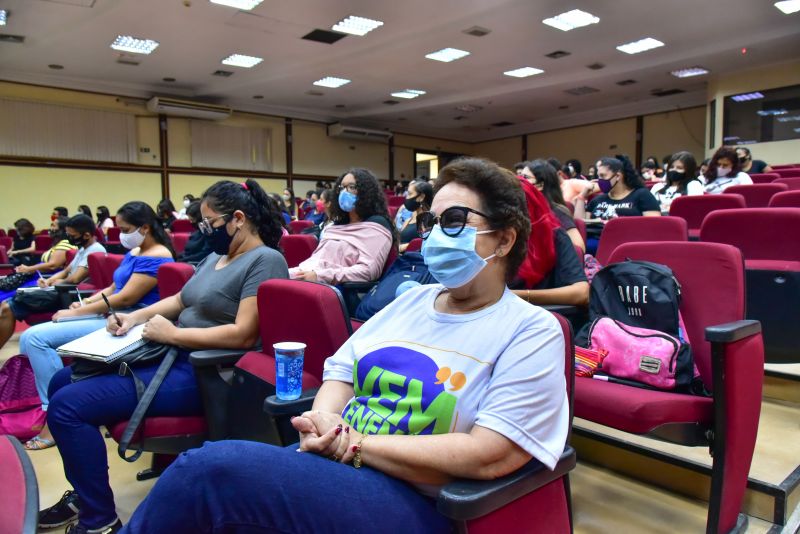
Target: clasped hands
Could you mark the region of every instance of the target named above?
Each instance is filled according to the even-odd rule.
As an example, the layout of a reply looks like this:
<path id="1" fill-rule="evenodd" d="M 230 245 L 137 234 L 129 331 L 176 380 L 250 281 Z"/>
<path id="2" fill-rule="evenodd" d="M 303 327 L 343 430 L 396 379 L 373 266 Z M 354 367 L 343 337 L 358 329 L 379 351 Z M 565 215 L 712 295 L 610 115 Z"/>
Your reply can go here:
<path id="1" fill-rule="evenodd" d="M 312 452 L 324 457 L 346 464 L 351 462 L 356 452 L 356 446 L 364 436 L 350 428 L 339 414 L 319 411 L 309 411 L 291 419 L 292 426 L 300 433 L 300 446 L 297 452 Z"/>

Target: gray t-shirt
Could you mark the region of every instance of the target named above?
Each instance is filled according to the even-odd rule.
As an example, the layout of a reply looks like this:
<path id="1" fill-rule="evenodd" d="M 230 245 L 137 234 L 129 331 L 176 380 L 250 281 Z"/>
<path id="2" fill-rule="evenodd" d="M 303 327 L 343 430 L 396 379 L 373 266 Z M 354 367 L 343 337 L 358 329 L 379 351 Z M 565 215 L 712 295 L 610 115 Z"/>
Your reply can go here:
<path id="1" fill-rule="evenodd" d="M 71 273 L 75 271 L 79 267 L 88 268 L 88 255 L 98 252 L 107 252 L 103 245 L 96 241 L 88 247 L 83 248 L 79 248 L 73 260 L 69 266 Z"/>
<path id="2" fill-rule="evenodd" d="M 184 309 L 179 316 L 178 323 L 181 327 L 196 328 L 205 328 L 235 323 L 240 300 L 257 295 L 258 285 L 271 278 L 288 278 L 288 269 L 284 257 L 277 251 L 265 246 L 261 246 L 243 254 L 221 269 L 215 268 L 220 256 L 213 252 L 199 264 L 196 272 L 183 288 L 180 294 Z"/>

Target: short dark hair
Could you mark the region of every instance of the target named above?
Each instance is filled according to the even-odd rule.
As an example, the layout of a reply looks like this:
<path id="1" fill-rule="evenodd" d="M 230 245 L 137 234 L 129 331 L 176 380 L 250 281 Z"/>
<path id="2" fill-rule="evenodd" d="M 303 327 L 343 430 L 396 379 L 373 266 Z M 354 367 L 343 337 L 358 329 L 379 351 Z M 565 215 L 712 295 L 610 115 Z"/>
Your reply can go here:
<path id="1" fill-rule="evenodd" d="M 62 206 L 58 206 L 54 208 L 53 209 L 54 212 L 58 213 L 58 216 L 68 217 L 69 216 L 67 208 Z"/>
<path id="2" fill-rule="evenodd" d="M 35 231 L 35 227 L 28 218 L 21 218 L 15 221 L 14 225 L 17 230 L 19 234 L 27 236 L 33 235 Z"/>
<path id="3" fill-rule="evenodd" d="M 582 165 L 580 161 L 576 159 L 569 159 L 571 160 L 567 160 L 566 165 L 574 170 L 577 175 L 581 175 L 582 169 Z"/>
<path id="4" fill-rule="evenodd" d="M 57 226 L 57 230 L 53 233 L 51 235 L 54 244 L 64 239 L 66 235 L 65 231 L 68 220 L 68 217 L 58 217 L 55 221 Z"/>
<path id="5" fill-rule="evenodd" d="M 483 158 L 458 158 L 441 169 L 434 188 L 434 195 L 450 182 L 464 186 L 476 193 L 481 200 L 481 211 L 486 214 L 490 228 L 497 230 L 514 228 L 517 234 L 515 243 L 507 255 L 506 278 L 509 282 L 514 279 L 527 253 L 527 243 L 531 230 L 531 224 L 528 213 L 526 199 L 518 178 L 511 172 Z"/>
<path id="6" fill-rule="evenodd" d="M 94 222 L 91 217 L 85 215 L 81 213 L 69 218 L 66 224 L 66 228 L 71 228 L 81 235 L 86 234 L 94 235 L 96 227 Z"/>
<path id="7" fill-rule="evenodd" d="M 186 215 L 197 223 L 202 219 L 200 208 L 201 204 L 200 200 L 194 199 L 189 205 L 186 209 Z"/>

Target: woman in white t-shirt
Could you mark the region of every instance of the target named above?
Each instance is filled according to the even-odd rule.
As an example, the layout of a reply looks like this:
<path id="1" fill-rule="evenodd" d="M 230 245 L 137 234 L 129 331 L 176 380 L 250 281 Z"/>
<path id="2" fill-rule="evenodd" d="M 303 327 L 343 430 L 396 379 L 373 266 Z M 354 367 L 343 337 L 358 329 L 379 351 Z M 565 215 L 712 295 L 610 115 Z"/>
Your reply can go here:
<path id="1" fill-rule="evenodd" d="M 103 205 L 104 206 L 98 206 L 96 214 L 97 220 L 97 227 L 100 228 L 104 235 L 107 236 L 108 232 L 108 229 L 114 227 L 115 225 L 114 219 L 110 215 L 108 207 Z"/>
<path id="2" fill-rule="evenodd" d="M 672 155 L 669 161 L 665 182 L 656 184 L 651 188 L 651 192 L 659 202 L 662 213 L 668 213 L 673 200 L 680 196 L 689 196 L 704 195 L 703 183 L 697 177 L 697 164 L 693 155 L 685 150 Z"/>
<path id="3" fill-rule="evenodd" d="M 721 146 L 712 157 L 709 163 L 708 168 L 703 178 L 705 185 L 705 192 L 709 194 L 719 194 L 729 187 L 735 185 L 749 185 L 753 184 L 752 180 L 749 175 L 741 171 L 741 164 L 738 158 L 736 151 L 733 147 Z"/>
<path id="4" fill-rule="evenodd" d="M 426 265 L 442 284 L 426 285 L 407 291 L 367 322 L 325 363 L 324 380 L 311 410 L 291 420 L 300 435 L 299 451 L 252 442 L 218 441 L 184 453 L 163 475 L 129 522 L 129 533 L 143 532 L 157 524 L 159 530 L 201 531 L 211 524 L 219 529 L 240 524 L 288 532 L 327 531 L 333 523 L 351 532 L 452 532 L 452 524 L 437 512 L 435 501 L 426 497 L 454 478 L 492 479 L 509 474 L 535 458 L 553 470 L 565 445 L 568 429 L 568 403 L 564 373 L 564 336 L 556 319 L 545 310 L 525 303 L 505 287 L 523 260 L 531 225 L 518 179 L 510 172 L 482 159 L 460 159 L 444 167 L 438 177 L 431 211 L 417 216 Z M 248 491 L 217 491 L 222 478 Z"/>

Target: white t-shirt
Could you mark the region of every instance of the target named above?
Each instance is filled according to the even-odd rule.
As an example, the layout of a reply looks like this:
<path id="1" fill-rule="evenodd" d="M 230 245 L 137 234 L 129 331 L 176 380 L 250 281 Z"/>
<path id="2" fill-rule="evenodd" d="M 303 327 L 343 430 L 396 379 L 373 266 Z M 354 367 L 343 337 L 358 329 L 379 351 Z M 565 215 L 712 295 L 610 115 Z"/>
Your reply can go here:
<path id="1" fill-rule="evenodd" d="M 753 181 L 748 174 L 740 171 L 736 176 L 732 177 L 728 176 L 726 177 L 718 178 L 709 184 L 707 179 L 703 176 L 703 180 L 706 185 L 705 188 L 705 192 L 709 194 L 719 194 L 729 187 L 735 185 L 752 185 Z"/>
<path id="2" fill-rule="evenodd" d="M 357 431 L 367 434 L 438 434 L 454 432 L 468 433 L 476 424 L 502 434 L 550 468 L 554 468 L 565 445 L 568 429 L 568 405 L 564 372 L 564 338 L 558 322 L 549 312 L 526 303 L 507 289 L 500 301 L 489 307 L 469 314 L 443 314 L 434 310 L 434 299 L 444 288 L 439 284 L 423 286 L 407 291 L 362 326 L 325 364 L 323 379 L 354 383 L 355 395 L 344 408 L 341 416 Z"/>
<path id="3" fill-rule="evenodd" d="M 660 203 L 662 212 L 668 212 L 670 208 L 672 201 L 683 194 L 679 193 L 676 185 L 667 186 L 666 183 L 660 183 L 655 185 L 651 188 L 651 192 Z M 695 196 L 704 194 L 704 187 L 700 180 L 695 179 L 688 182 L 686 190 L 685 196 Z"/>
<path id="4" fill-rule="evenodd" d="M 78 249 L 73 260 L 69 265 L 71 273 L 75 271 L 79 267 L 88 268 L 88 256 L 93 253 L 98 252 L 106 252 L 105 247 L 96 241 L 88 247 Z"/>
<path id="5" fill-rule="evenodd" d="M 101 222 L 100 227 L 104 234 L 107 234 L 107 230 L 115 226 L 112 218 L 108 217 L 109 218 L 104 219 L 102 223 Z"/>

